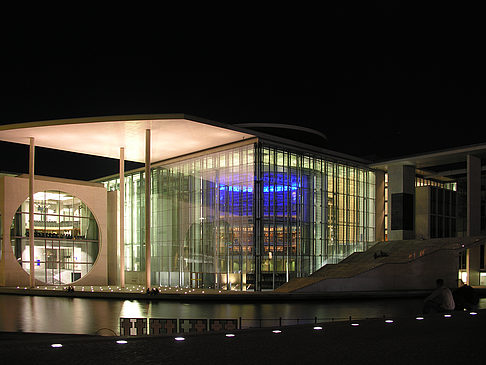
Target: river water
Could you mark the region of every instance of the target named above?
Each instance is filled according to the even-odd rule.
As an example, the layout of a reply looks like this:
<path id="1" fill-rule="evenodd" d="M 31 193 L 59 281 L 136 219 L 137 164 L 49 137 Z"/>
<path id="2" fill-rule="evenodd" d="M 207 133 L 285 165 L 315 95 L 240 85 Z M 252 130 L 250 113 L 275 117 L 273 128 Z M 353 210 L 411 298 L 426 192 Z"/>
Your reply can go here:
<path id="1" fill-rule="evenodd" d="M 422 299 L 389 299 L 355 300 L 304 301 L 256 303 L 240 302 L 193 302 L 128 300 L 31 296 L 11 295 L 0 295 L 0 331 L 83 334 L 119 334 L 119 318 L 183 318 L 187 319 L 204 318 L 242 318 L 242 328 L 263 325 L 276 325 L 281 317 L 283 324 L 288 324 L 302 323 L 314 321 L 316 317 L 319 322 L 349 319 L 350 315 L 353 319 L 415 315 L 421 312 Z M 481 299 L 479 307 L 486 308 L 486 299 Z"/>

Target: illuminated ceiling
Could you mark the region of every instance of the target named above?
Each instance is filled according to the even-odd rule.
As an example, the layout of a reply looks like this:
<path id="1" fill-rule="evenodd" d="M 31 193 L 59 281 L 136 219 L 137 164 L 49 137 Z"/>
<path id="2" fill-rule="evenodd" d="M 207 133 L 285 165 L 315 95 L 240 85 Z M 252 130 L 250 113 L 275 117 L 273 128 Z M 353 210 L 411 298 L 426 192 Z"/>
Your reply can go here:
<path id="1" fill-rule="evenodd" d="M 140 162 L 145 162 L 145 137 L 147 128 L 151 130 L 151 163 L 214 147 L 255 137 L 239 128 L 225 125 L 182 114 L 144 115 L 57 120 L 40 122 L 23 123 L 0 126 L 0 140 L 10 142 L 22 144 L 30 144 L 30 137 L 35 138 L 35 146 L 118 159 L 120 155 L 120 147 L 125 147 L 125 160 Z"/>

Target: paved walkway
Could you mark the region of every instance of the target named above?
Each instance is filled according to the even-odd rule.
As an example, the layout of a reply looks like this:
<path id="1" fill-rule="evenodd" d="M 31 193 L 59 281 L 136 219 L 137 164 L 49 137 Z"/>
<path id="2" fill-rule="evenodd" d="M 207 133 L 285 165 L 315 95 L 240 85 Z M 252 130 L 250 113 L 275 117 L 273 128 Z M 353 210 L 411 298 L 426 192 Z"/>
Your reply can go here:
<path id="1" fill-rule="evenodd" d="M 338 322 L 321 324 L 322 329 L 314 329 L 314 325 L 291 326 L 279 328 L 280 333 L 272 333 L 276 328 L 253 329 L 234 331 L 234 337 L 226 337 L 225 333 L 186 336 L 184 341 L 176 341 L 174 336 L 164 337 L 125 338 L 126 344 L 116 344 L 120 337 L 109 337 L 0 333 L 0 351 L 2 362 L 65 364 L 91 364 L 95 363 L 110 364 L 140 363 L 147 364 L 295 364 L 475 364 L 484 363 L 484 333 L 486 326 L 486 311 L 480 309 L 475 316 L 465 312 L 453 312 L 450 319 L 438 314 L 425 316 L 422 321 L 413 316 L 392 318 L 393 322 L 387 323 L 384 318 L 351 322 Z M 53 343 L 60 343 L 62 347 L 52 348 Z"/>
<path id="2" fill-rule="evenodd" d="M 208 300 L 250 301 L 295 300 L 348 299 L 393 298 L 410 298 L 425 297 L 433 290 L 413 290 L 346 292 L 291 293 L 283 293 L 271 291 L 263 291 L 259 292 L 210 289 L 193 289 L 173 287 L 159 287 L 159 295 L 147 295 L 145 287 L 138 285 L 130 285 L 124 288 L 116 286 L 74 286 L 75 292 L 67 292 L 67 286 L 38 286 L 33 288 L 25 287 L 0 287 L 0 294 L 10 294 L 44 296 L 57 296 L 93 298 L 144 300 L 195 300 L 199 301 Z M 482 297 L 486 296 L 486 288 L 476 288 L 477 292 Z"/>

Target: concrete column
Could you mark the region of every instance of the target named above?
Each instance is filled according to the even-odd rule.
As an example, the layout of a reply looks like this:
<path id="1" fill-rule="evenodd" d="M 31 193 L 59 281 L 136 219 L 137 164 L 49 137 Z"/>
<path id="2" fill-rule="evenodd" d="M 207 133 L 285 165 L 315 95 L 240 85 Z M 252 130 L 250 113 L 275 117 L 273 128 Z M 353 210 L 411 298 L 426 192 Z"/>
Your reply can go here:
<path id="1" fill-rule="evenodd" d="M 29 161 L 29 232 L 30 270 L 30 286 L 33 287 L 35 286 L 35 269 L 34 242 L 34 183 L 35 159 L 35 140 L 31 136 L 30 140 Z"/>
<path id="2" fill-rule="evenodd" d="M 467 259 L 466 263 L 467 277 L 467 284 L 473 286 L 478 286 L 480 281 L 480 271 L 481 273 L 480 264 L 480 252 L 481 254 L 480 246 L 475 246 L 467 249 Z"/>
<path id="3" fill-rule="evenodd" d="M 389 231 L 388 240 L 406 240 L 415 238 L 415 229 L 414 225 L 415 215 L 415 166 L 401 164 L 389 166 L 388 171 L 388 225 Z"/>
<path id="4" fill-rule="evenodd" d="M 125 286 L 125 271 L 124 248 L 124 217 L 125 195 L 125 184 L 124 153 L 124 149 L 122 146 L 120 149 L 120 168 L 119 166 L 120 174 L 120 181 L 119 192 L 120 196 L 119 203 L 119 247 L 120 263 L 119 261 L 120 269 L 120 285 L 123 289 Z"/>
<path id="5" fill-rule="evenodd" d="M 480 234 L 481 200 L 481 159 L 475 156 L 469 155 L 467 157 L 467 236 L 476 236 Z"/>
<path id="6" fill-rule="evenodd" d="M 375 236 L 375 241 L 384 241 L 385 239 L 384 232 L 385 234 L 385 172 L 378 169 L 375 173 Z"/>
<path id="7" fill-rule="evenodd" d="M 151 233 L 150 226 L 151 220 L 150 214 L 151 210 L 150 208 L 151 198 L 150 194 L 151 190 L 151 179 L 150 170 L 151 164 L 150 160 L 151 156 L 151 133 L 150 129 L 146 129 L 146 139 L 145 162 L 145 250 L 146 260 L 145 264 L 146 270 L 146 286 L 148 289 L 151 285 L 151 244 L 150 239 Z"/>

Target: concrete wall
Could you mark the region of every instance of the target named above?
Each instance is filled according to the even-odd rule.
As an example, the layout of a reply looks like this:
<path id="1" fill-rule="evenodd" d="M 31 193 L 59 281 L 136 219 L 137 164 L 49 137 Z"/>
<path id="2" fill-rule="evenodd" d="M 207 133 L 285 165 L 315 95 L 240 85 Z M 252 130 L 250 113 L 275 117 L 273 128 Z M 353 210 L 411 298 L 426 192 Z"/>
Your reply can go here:
<path id="1" fill-rule="evenodd" d="M 417 187 L 415 194 L 415 230 L 416 238 L 421 239 L 430 239 L 430 207 L 429 205 L 430 201 L 430 187 L 426 186 L 421 187 Z"/>
<path id="2" fill-rule="evenodd" d="M 415 217 L 414 205 L 415 201 L 415 166 L 401 164 L 399 165 L 392 165 L 388 167 L 388 229 L 389 230 L 388 237 L 389 240 L 394 240 L 415 239 L 414 223 Z"/>
<path id="3" fill-rule="evenodd" d="M 305 293 L 325 291 L 333 292 L 344 291 L 371 291 L 394 290 L 431 290 L 435 288 L 435 282 L 437 278 L 442 278 L 446 286 L 452 287 L 457 287 L 458 265 L 458 250 L 440 250 L 407 263 L 396 263 L 384 264 L 372 270 L 362 273 L 351 278 L 332 278 L 323 280 L 303 288 L 295 291 L 296 292 Z"/>
<path id="4" fill-rule="evenodd" d="M 50 190 L 56 190 L 73 195 L 85 203 L 93 214 L 99 228 L 99 247 L 98 256 L 91 270 L 73 284 L 78 285 L 107 285 L 108 274 L 107 215 L 107 192 L 102 184 L 88 183 L 79 181 L 35 176 L 34 193 Z M 8 286 L 29 285 L 29 275 L 21 267 L 15 259 L 10 242 L 10 227 L 15 213 L 20 205 L 28 198 L 29 186 L 28 176 L 24 175 L 19 177 L 4 176 L 0 177 L 0 210 L 2 218 L 2 256 L 0 260 L 0 286 Z M 36 281 L 37 285 L 44 283 Z"/>

